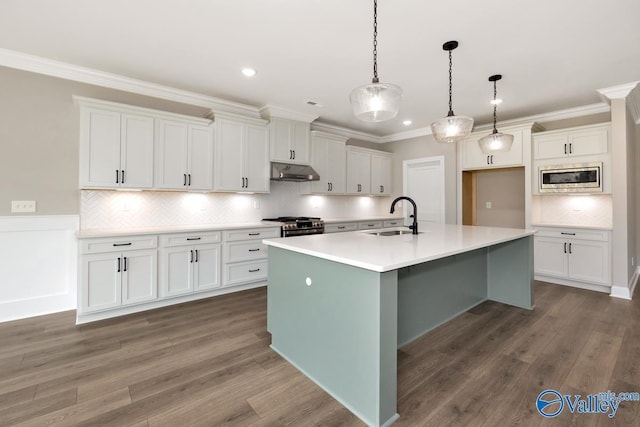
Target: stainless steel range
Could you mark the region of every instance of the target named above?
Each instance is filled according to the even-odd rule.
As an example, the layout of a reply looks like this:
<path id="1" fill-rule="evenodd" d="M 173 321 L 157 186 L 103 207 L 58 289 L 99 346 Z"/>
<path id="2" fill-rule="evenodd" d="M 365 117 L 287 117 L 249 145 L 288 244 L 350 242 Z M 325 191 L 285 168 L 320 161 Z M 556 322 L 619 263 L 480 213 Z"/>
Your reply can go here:
<path id="1" fill-rule="evenodd" d="M 264 221 L 273 221 L 282 223 L 281 232 L 281 237 L 288 237 L 315 234 L 320 234 L 324 233 L 324 222 L 322 219 L 315 217 L 280 217 L 276 218 L 265 218 Z"/>

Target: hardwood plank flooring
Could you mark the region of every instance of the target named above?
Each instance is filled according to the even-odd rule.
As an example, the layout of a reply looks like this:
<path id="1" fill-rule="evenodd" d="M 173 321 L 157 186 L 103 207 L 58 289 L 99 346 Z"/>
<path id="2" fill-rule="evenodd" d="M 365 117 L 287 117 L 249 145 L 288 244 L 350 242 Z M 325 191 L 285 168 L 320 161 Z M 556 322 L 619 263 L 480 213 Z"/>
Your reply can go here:
<path id="1" fill-rule="evenodd" d="M 0 426 L 93 426 L 100 425 L 146 427 L 180 426 L 363 426 L 361 421 L 269 348 L 270 336 L 266 331 L 266 289 L 260 288 L 75 327 L 73 311 L 0 324 Z M 617 392 L 640 392 L 640 302 L 618 300 L 604 294 L 537 282 L 535 286 L 536 308 L 530 311 L 487 301 L 398 350 L 398 426 L 432 426 L 563 425 L 610 426 L 637 425 L 640 414 L 640 402 L 623 402 L 613 420 L 601 414 L 572 414 L 566 410 L 555 419 L 547 420 L 535 410 L 535 398 L 548 387 L 566 394 L 587 394 L 610 390 Z"/>

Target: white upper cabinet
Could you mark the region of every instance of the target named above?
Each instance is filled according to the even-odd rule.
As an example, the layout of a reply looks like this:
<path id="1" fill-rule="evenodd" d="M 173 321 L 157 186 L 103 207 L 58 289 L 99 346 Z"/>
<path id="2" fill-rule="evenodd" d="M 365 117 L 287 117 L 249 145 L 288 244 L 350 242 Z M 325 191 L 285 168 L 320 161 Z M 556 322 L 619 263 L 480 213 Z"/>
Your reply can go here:
<path id="1" fill-rule="evenodd" d="M 491 154 L 487 155 L 482 152 L 478 144 L 478 140 L 487 135 L 491 131 L 476 132 L 470 135 L 470 137 L 460 143 L 462 146 L 462 159 L 463 169 L 474 169 L 497 168 L 516 166 L 524 166 L 523 153 L 523 135 L 521 130 L 504 130 L 504 133 L 512 134 L 514 138 L 513 144 L 510 150 L 506 152 Z"/>
<path id="2" fill-rule="evenodd" d="M 256 119 L 246 119 L 216 114 L 214 146 L 215 146 L 214 189 L 218 191 L 263 192 L 269 192 L 269 153 L 268 132 L 264 121 Z"/>
<path id="3" fill-rule="evenodd" d="M 385 196 L 390 194 L 391 188 L 391 156 L 371 155 L 371 191 L 372 195 L 378 195 Z"/>
<path id="4" fill-rule="evenodd" d="M 608 153 L 609 149 L 609 143 L 610 123 L 596 125 L 584 126 L 569 129 L 552 131 L 538 133 L 533 135 L 534 153 L 535 160 L 569 158 L 584 156 L 603 155 Z"/>
<path id="5" fill-rule="evenodd" d="M 335 195 L 344 194 L 346 190 L 346 158 L 345 143 L 347 138 L 317 131 L 311 131 L 311 164 L 314 169 L 320 175 L 320 180 L 311 182 L 311 188 L 310 192 L 316 194 L 331 194 Z"/>
<path id="6" fill-rule="evenodd" d="M 213 134 L 212 127 L 205 123 L 200 124 L 160 119 L 157 122 L 156 167 L 156 188 L 167 189 L 198 190 L 211 190 L 213 173 Z"/>
<path id="7" fill-rule="evenodd" d="M 309 164 L 310 160 L 310 123 L 303 122 L 276 117 L 271 117 L 269 124 L 269 137 L 271 148 L 271 153 L 270 157 L 271 161 L 280 162 L 302 164 Z"/>
<path id="8" fill-rule="evenodd" d="M 367 195 L 370 194 L 371 182 L 371 155 L 366 152 L 349 149 L 347 151 L 347 194 Z"/>
<path id="9" fill-rule="evenodd" d="M 390 194 L 391 186 L 391 154 L 380 151 L 348 146 L 346 150 L 347 154 L 347 194 L 364 195 L 374 195 L 385 196 Z"/>
<path id="10" fill-rule="evenodd" d="M 154 120 L 152 116 L 124 113 L 113 109 L 98 107 L 85 103 L 81 103 L 80 125 L 81 129 L 80 144 L 80 188 L 153 188 L 153 181 Z"/>

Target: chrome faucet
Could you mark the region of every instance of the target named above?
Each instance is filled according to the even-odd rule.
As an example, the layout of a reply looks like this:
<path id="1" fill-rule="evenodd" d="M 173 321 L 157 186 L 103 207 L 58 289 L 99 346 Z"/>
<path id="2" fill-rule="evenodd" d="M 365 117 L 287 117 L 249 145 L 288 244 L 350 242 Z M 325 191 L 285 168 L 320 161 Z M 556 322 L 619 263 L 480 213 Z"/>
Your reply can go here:
<path id="1" fill-rule="evenodd" d="M 418 233 L 417 210 L 417 206 L 414 200 L 409 197 L 404 196 L 400 196 L 395 199 L 391 204 L 390 213 L 393 214 L 395 210 L 395 206 L 398 201 L 402 200 L 406 200 L 412 204 L 413 208 L 413 215 L 411 215 L 413 218 L 413 222 L 411 226 L 407 226 L 412 230 L 412 234 L 417 235 Z"/>

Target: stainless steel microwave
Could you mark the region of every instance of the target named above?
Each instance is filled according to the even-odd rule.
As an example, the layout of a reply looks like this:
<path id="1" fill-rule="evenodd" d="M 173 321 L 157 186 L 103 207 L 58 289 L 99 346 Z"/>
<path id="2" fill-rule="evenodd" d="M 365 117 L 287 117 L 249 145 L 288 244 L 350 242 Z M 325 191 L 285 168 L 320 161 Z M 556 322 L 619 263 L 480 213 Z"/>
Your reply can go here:
<path id="1" fill-rule="evenodd" d="M 593 162 L 595 163 L 571 164 L 565 165 L 543 166 L 539 166 L 539 190 L 542 194 L 546 192 L 553 193 L 593 192 L 603 192 L 602 179 L 602 162 Z"/>

